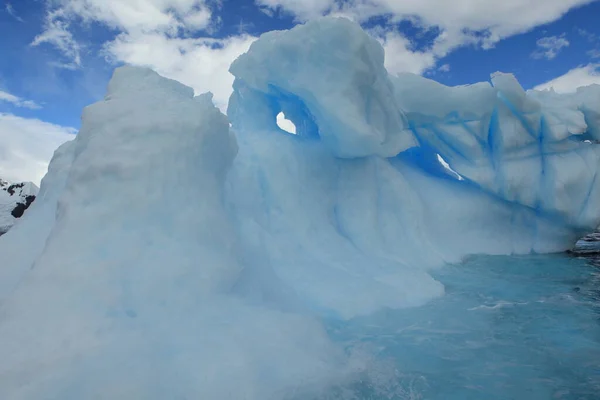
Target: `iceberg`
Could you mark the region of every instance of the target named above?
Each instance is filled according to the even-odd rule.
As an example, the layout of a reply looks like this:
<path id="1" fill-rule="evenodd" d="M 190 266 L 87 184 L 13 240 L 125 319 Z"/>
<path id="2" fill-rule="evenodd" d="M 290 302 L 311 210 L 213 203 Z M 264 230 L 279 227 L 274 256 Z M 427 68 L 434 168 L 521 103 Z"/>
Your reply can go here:
<path id="1" fill-rule="evenodd" d="M 598 183 L 600 87 L 587 87 L 572 95 L 525 91 L 512 75 L 496 73 L 488 83 L 452 88 L 412 74 L 390 75 L 385 69 L 383 48 L 357 25 L 344 19 L 323 18 L 284 32 L 266 33 L 233 63 L 234 87 L 226 117 L 213 104 L 210 92 L 195 97 L 192 89 L 147 69 L 126 66 L 116 69 L 103 100 L 84 109 L 79 135 L 56 151 L 37 199 L 26 216 L 0 240 L 0 254 L 13 254 L 0 273 L 0 398 L 22 399 L 140 398 L 267 399 L 365 398 L 351 389 L 354 382 L 367 382 L 375 392 L 388 388 L 395 375 L 368 350 L 333 342 L 322 321 L 354 319 L 383 309 L 419 306 L 444 294 L 444 287 L 429 272 L 473 254 L 508 255 L 562 251 L 600 224 L 600 188 Z M 297 127 L 295 136 L 281 130 L 275 122 L 281 111 Z"/>

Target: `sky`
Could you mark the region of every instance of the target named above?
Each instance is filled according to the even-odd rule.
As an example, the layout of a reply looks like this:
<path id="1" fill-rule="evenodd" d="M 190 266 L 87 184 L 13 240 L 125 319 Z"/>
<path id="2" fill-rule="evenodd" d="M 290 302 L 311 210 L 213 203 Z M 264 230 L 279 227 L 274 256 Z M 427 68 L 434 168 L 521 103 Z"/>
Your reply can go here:
<path id="1" fill-rule="evenodd" d="M 74 137 L 79 127 L 82 108 L 101 99 L 114 68 L 125 63 L 150 67 L 163 75 L 193 87 L 197 94 L 212 91 L 216 105 L 225 110 L 233 81 L 228 66 L 264 32 L 291 28 L 306 21 L 326 15 L 341 16 L 355 20 L 380 41 L 386 52 L 386 67 L 390 73 L 409 72 L 423 75 L 447 85 L 462 85 L 488 80 L 495 71 L 514 73 L 525 89 L 546 89 L 551 87 L 558 92 L 571 92 L 578 87 L 600 82 L 600 0 L 194 0 L 0 0 L 0 93 L 0 178 L 11 181 L 29 180 L 38 184 L 57 145 Z"/>

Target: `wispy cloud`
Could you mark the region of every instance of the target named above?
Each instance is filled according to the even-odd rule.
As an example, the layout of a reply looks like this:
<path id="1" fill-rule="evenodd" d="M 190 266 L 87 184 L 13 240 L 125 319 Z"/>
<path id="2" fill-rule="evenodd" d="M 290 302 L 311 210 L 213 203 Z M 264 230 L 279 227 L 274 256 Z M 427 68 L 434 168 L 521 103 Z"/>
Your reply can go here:
<path id="1" fill-rule="evenodd" d="M 593 49 L 591 50 L 590 50 L 586 53 L 589 57 L 593 59 L 600 58 L 600 49 Z"/>
<path id="2" fill-rule="evenodd" d="M 600 64 L 587 64 L 589 65 L 579 67 L 572 69 L 563 75 L 553 79 L 550 81 L 535 87 L 534 89 L 539 90 L 553 89 L 555 91 L 559 93 L 568 93 L 575 92 L 578 87 L 587 86 L 593 84 L 600 84 Z"/>
<path id="3" fill-rule="evenodd" d="M 8 2 L 5 5 L 5 11 L 19 22 L 24 22 L 24 21 L 16 12 L 12 4 Z"/>
<path id="4" fill-rule="evenodd" d="M 577 33 L 581 36 L 585 38 L 590 42 L 595 42 L 599 40 L 600 38 L 600 36 L 597 35 L 584 29 L 578 28 L 577 29 Z"/>
<path id="5" fill-rule="evenodd" d="M 538 48 L 530 55 L 536 59 L 546 58 L 547 60 L 551 60 L 555 58 L 562 49 L 567 47 L 571 44 L 565 37 L 564 33 L 559 36 L 551 36 L 540 38 L 536 43 Z"/>
<path id="6" fill-rule="evenodd" d="M 31 109 L 39 109 L 42 107 L 35 102 L 30 100 L 26 100 L 14 95 L 4 91 L 0 91 L 0 102 L 7 102 L 13 104 L 14 106 Z"/>
<path id="7" fill-rule="evenodd" d="M 439 72 L 449 72 L 451 69 L 450 65 L 448 64 L 442 64 L 438 69 Z"/>
<path id="8" fill-rule="evenodd" d="M 242 18 L 240 21 L 237 26 L 237 31 L 240 35 L 248 33 L 249 29 L 253 28 L 255 27 L 253 23 L 245 23 Z"/>
<path id="9" fill-rule="evenodd" d="M 178 80 L 194 88 L 197 93 L 211 91 L 218 106 L 225 107 L 232 90 L 233 77 L 228 71 L 229 66 L 241 53 L 245 52 L 256 38 L 244 32 L 251 26 L 247 21 L 240 21 L 238 35 L 216 39 L 211 34 L 221 23 L 215 12 L 220 6 L 221 0 L 46 0 L 48 8 L 44 30 L 31 44 L 35 46 L 47 44 L 60 51 L 64 58 L 54 61 L 50 66 L 68 69 L 79 69 L 85 61 L 85 42 L 75 35 L 78 24 L 97 23 L 118 33 L 114 39 L 103 43 L 104 57 L 111 63 L 124 63 L 152 68 L 164 76 Z"/>
<path id="10" fill-rule="evenodd" d="M 74 38 L 69 29 L 69 23 L 64 20 L 64 11 L 59 9 L 49 13 L 46 17 L 44 32 L 36 36 L 30 46 L 38 46 L 45 43 L 55 46 L 69 61 L 66 63 L 57 63 L 56 66 L 62 66 L 72 70 L 81 67 L 81 46 Z"/>
<path id="11" fill-rule="evenodd" d="M 440 32 L 434 43 L 434 53 L 440 58 L 457 47 L 476 44 L 485 49 L 492 48 L 494 44 L 505 38 L 528 31 L 538 26 L 556 21 L 572 9 L 593 2 L 594 0 L 464 0 L 457 2 L 445 0 L 410 1 L 390 0 L 354 0 L 350 1 L 330 0 L 255 0 L 256 4 L 277 13 L 285 12 L 293 16 L 297 20 L 302 21 L 315 18 L 325 14 L 334 15 L 343 15 L 359 21 L 368 21 L 375 17 L 387 18 L 393 24 L 402 20 L 418 21 L 419 26 L 427 28 L 436 27 Z"/>

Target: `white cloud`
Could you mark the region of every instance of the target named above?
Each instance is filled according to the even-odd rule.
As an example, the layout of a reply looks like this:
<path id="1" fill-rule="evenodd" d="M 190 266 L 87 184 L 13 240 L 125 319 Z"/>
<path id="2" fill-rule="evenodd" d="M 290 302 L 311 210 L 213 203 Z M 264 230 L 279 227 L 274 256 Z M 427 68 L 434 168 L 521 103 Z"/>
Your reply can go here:
<path id="1" fill-rule="evenodd" d="M 241 54 L 247 51 L 251 43 L 257 38 L 247 35 L 243 35 L 224 39 L 190 38 L 171 38 L 159 33 L 139 33 L 137 34 L 122 34 L 114 41 L 106 44 L 106 50 L 114 60 L 121 61 L 134 65 L 150 67 L 162 75 L 179 81 L 194 88 L 197 94 L 210 91 L 214 94 L 214 100 L 217 106 L 224 110 L 232 90 L 232 85 L 234 78 L 228 71 L 230 64 Z"/>
<path id="2" fill-rule="evenodd" d="M 439 72 L 449 72 L 451 69 L 450 65 L 448 64 L 442 64 L 438 69 Z"/>
<path id="3" fill-rule="evenodd" d="M 42 107 L 33 101 L 29 100 L 25 100 L 19 97 L 9 93 L 0 90 L 0 102 L 7 102 L 12 104 L 18 107 L 33 109 L 39 109 Z"/>
<path id="4" fill-rule="evenodd" d="M 69 61 L 65 63 L 54 63 L 55 66 L 71 69 L 75 69 L 81 67 L 81 54 L 82 46 L 74 37 L 69 29 L 70 24 L 74 22 L 90 23 L 95 22 L 119 31 L 138 35 L 144 33 L 160 33 L 171 37 L 183 32 L 195 32 L 209 29 L 212 21 L 212 12 L 205 0 L 47 0 L 49 10 L 46 17 L 44 31 L 33 40 L 32 45 L 36 46 L 45 43 L 51 44 L 59 50 Z"/>
<path id="5" fill-rule="evenodd" d="M 216 0 L 47 0 L 49 8 L 46 30 L 34 40 L 33 44 L 52 43 L 71 61 L 60 65 L 67 68 L 76 68 L 81 65 L 81 46 L 69 32 L 69 24 L 81 22 L 102 24 L 120 32 L 116 39 L 103 45 L 106 53 L 111 61 L 151 67 L 163 75 L 180 81 L 194 88 L 196 92 L 213 91 L 217 105 L 224 108 L 230 94 L 233 78 L 228 72 L 229 65 L 237 56 L 246 51 L 255 38 L 245 34 L 223 39 L 210 38 L 202 35 L 214 28 L 218 20 L 212 13 L 221 2 Z M 444 0 L 347 0 L 255 0 L 256 4 L 269 12 L 276 10 L 287 12 L 295 16 L 297 20 L 307 20 L 324 14 L 345 16 L 360 21 L 376 16 L 382 16 L 392 23 L 407 18 L 424 28 L 436 27 L 441 31 L 431 48 L 416 52 L 410 40 L 390 28 L 389 24 L 375 33 L 386 50 L 385 65 L 391 73 L 406 72 L 421 73 L 435 67 L 437 61 L 455 48 L 467 44 L 478 44 L 486 48 L 503 38 L 555 20 L 575 6 L 585 4 L 592 0 L 508 0 L 501 2 L 486 0 L 459 0 L 452 2 Z"/>
<path id="6" fill-rule="evenodd" d="M 48 2 L 67 19 L 79 18 L 85 22 L 99 22 L 118 30 L 130 32 L 136 31 L 147 32 L 161 32 L 175 34 L 178 29 L 197 31 L 207 28 L 211 22 L 212 12 L 206 0 L 52 0 Z"/>
<path id="7" fill-rule="evenodd" d="M 32 46 L 36 46 L 47 43 L 56 47 L 68 60 L 66 63 L 54 63 L 55 66 L 63 67 L 69 69 L 75 69 L 81 67 L 81 54 L 80 56 L 81 47 L 68 29 L 70 24 L 64 18 L 65 12 L 59 9 L 48 13 L 44 26 L 44 31 L 35 37 L 31 44 Z"/>
<path id="8" fill-rule="evenodd" d="M 411 50 L 411 43 L 408 39 L 396 32 L 385 32 L 383 36 L 379 38 L 385 50 L 385 68 L 392 74 L 396 74 L 402 72 L 409 72 L 417 74 L 421 74 L 428 69 L 435 65 L 435 57 L 433 53 L 429 52 L 420 52 Z"/>
<path id="9" fill-rule="evenodd" d="M 578 28 L 577 31 L 579 34 L 581 36 L 585 38 L 590 42 L 594 42 L 600 39 L 600 36 L 597 35 L 584 29 Z"/>
<path id="10" fill-rule="evenodd" d="M 570 42 L 565 38 L 565 34 L 558 36 L 552 36 L 540 38 L 536 43 L 538 48 L 530 55 L 535 59 L 546 58 L 547 60 L 551 60 L 555 58 L 562 49 L 569 46 Z"/>
<path id="11" fill-rule="evenodd" d="M 45 174 L 50 160 L 55 149 L 63 143 L 74 138 L 75 129 L 52 124 L 40 120 L 23 118 L 10 114 L 0 113 L 0 178 L 13 182 L 26 181 L 31 181 L 38 185 Z"/>
<path id="12" fill-rule="evenodd" d="M 294 15 L 300 20 L 305 20 L 329 13 L 342 13 L 360 21 L 376 16 L 391 16 L 393 22 L 408 18 L 424 27 L 439 27 L 443 32 L 434 45 L 434 54 L 442 56 L 457 46 L 474 43 L 478 43 L 487 49 L 498 41 L 516 34 L 528 31 L 537 26 L 557 20 L 572 8 L 590 3 L 595 0 L 458 0 L 454 1 L 442 0 L 402 0 L 351 0 L 347 1 L 329 0 L 254 0 L 259 5 L 273 9 L 280 8 Z"/>
<path id="13" fill-rule="evenodd" d="M 593 84 L 600 84 L 600 64 L 587 64 L 589 65 L 579 67 L 572 69 L 565 74 L 545 83 L 538 85 L 533 89 L 540 90 L 552 89 L 559 93 L 570 93 L 575 92 L 578 87 L 587 86 Z"/>
<path id="14" fill-rule="evenodd" d="M 48 0 L 49 9 L 45 31 L 35 39 L 33 44 L 50 43 L 57 47 L 71 62 L 60 66 L 69 68 L 81 65 L 81 45 L 75 41 L 69 30 L 69 24 L 79 22 L 89 23 L 93 22 L 102 24 L 120 32 L 115 39 L 104 44 L 105 53 L 110 61 L 150 67 L 165 76 L 177 80 L 194 88 L 197 93 L 213 91 L 215 103 L 224 109 L 232 89 L 233 77 L 228 71 L 230 64 L 241 54 L 246 51 L 255 38 L 245 34 L 229 38 L 217 39 L 206 37 L 190 37 L 189 32 L 207 32 L 214 28 L 215 21 L 210 4 L 214 7 L 219 2 L 204 0 Z"/>
<path id="15" fill-rule="evenodd" d="M 588 56 L 593 59 L 598 58 L 600 58 L 600 49 L 591 49 L 593 50 L 589 50 L 587 53 Z"/>

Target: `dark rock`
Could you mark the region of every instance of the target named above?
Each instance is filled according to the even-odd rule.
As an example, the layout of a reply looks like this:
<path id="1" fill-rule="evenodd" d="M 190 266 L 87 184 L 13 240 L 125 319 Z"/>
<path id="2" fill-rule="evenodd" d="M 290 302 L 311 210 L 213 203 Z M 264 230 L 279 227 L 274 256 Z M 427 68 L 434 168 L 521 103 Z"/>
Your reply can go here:
<path id="1" fill-rule="evenodd" d="M 25 212 L 33 202 L 35 200 L 35 196 L 31 195 L 30 195 L 25 198 L 25 203 L 18 202 L 15 208 L 11 211 L 11 215 L 15 218 L 21 218 Z"/>
<path id="2" fill-rule="evenodd" d="M 15 194 L 15 190 L 24 187 L 24 183 L 19 183 L 17 184 L 13 184 L 9 186 L 6 190 L 11 196 Z"/>

